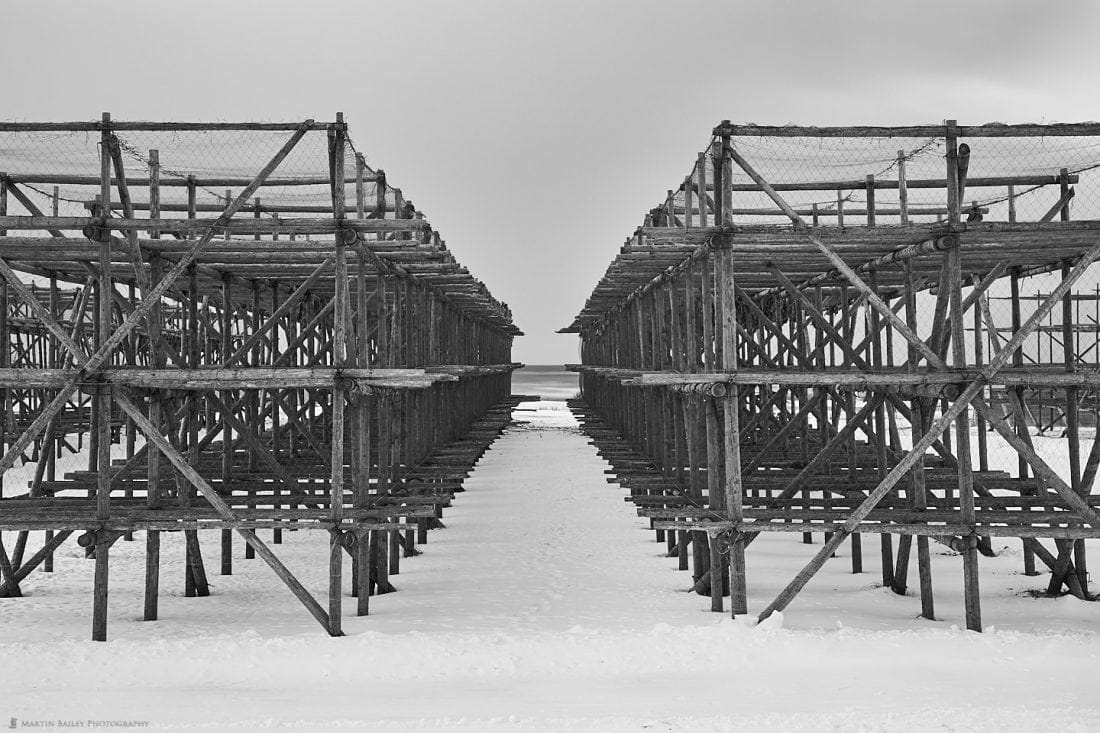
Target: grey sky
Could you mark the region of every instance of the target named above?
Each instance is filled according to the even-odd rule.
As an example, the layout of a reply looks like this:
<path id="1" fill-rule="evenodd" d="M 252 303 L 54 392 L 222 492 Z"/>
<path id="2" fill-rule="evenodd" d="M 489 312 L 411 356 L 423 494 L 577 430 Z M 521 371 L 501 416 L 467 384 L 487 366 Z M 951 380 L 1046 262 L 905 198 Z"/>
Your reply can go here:
<path id="1" fill-rule="evenodd" d="M 516 321 L 529 335 L 517 341 L 516 358 L 529 363 L 576 361 L 576 339 L 552 333 L 569 322 L 625 238 L 671 185 L 683 178 L 717 121 L 828 124 L 927 123 L 953 117 L 964 123 L 1098 120 L 1096 80 L 1100 67 L 1100 5 L 1092 2 L 753 2 L 520 2 L 516 1 L 390 2 L 55 2 L 36 0 L 0 5 L 0 59 L 4 72 L 3 119 L 91 119 L 108 110 L 118 119 L 240 120 L 330 119 L 343 110 L 359 147 L 425 212 L 461 261 L 512 307 Z"/>

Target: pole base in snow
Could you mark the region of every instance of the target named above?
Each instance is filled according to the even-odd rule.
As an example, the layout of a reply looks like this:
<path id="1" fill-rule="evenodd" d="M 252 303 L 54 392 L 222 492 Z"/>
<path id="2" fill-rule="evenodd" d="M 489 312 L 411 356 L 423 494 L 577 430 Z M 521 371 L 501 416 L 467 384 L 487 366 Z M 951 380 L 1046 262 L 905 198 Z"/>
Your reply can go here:
<path id="1" fill-rule="evenodd" d="M 692 589 L 696 593 L 703 596 L 711 596 L 711 575 L 709 572 L 696 581 Z M 729 577 L 727 573 L 723 573 L 722 576 L 723 581 L 722 596 L 729 596 L 730 592 L 729 583 Z"/>

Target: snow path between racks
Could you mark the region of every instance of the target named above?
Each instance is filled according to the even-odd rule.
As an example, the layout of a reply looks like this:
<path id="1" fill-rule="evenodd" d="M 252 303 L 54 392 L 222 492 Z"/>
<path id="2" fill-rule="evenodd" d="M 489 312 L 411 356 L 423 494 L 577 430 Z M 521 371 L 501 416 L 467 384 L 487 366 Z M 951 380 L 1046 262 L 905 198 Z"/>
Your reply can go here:
<path id="1" fill-rule="evenodd" d="M 1045 585 L 1045 579 L 1017 576 L 1018 557 L 1009 547 L 983 567 L 986 622 L 1000 627 L 982 635 L 958 631 L 958 558 L 944 553 L 934 559 L 941 622 L 918 620 L 919 602 L 875 587 L 876 538 L 864 538 L 866 574 L 851 576 L 842 557 L 832 560 L 787 612 L 760 626 L 708 612 L 709 600 L 686 592 L 691 575 L 676 571 L 616 485 L 605 483 L 605 468 L 561 402 L 523 404 L 517 420 L 483 458 L 419 557 L 403 561 L 396 594 L 371 599 L 371 616 L 357 619 L 347 598 L 344 639 L 328 639 L 260 561 L 245 561 L 238 545 L 233 577 L 216 576 L 216 540 L 204 542 L 214 594 L 208 599 L 182 598 L 182 548 L 174 535 L 165 535 L 161 622 L 140 622 L 143 538 L 112 550 L 110 643 L 89 642 L 92 564 L 74 544 L 60 551 L 55 574 L 31 576 L 22 599 L 0 599 L 0 716 L 30 720 L 143 720 L 164 729 L 535 730 L 960 730 L 1093 729 L 1100 726 L 1092 673 L 1100 655 L 1100 608 L 1069 599 L 1037 600 L 1021 595 L 1021 589 Z M 749 552 L 751 609 L 761 608 L 815 550 L 783 535 L 763 538 Z M 325 592 L 327 539 L 323 532 L 296 532 L 275 550 L 316 595 Z"/>

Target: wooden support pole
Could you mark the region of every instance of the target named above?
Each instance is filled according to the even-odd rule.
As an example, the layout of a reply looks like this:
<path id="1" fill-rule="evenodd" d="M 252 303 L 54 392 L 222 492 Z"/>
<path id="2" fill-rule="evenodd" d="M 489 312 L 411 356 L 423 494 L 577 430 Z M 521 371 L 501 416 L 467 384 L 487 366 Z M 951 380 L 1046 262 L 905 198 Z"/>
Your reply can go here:
<path id="1" fill-rule="evenodd" d="M 953 364 L 958 370 L 966 367 L 965 335 L 962 308 L 962 268 L 960 250 L 956 247 L 944 252 L 944 268 L 947 276 L 950 298 L 950 320 Z M 970 526 L 975 525 L 974 485 L 970 446 L 970 432 L 968 411 L 964 406 L 956 416 L 956 455 L 958 460 L 960 519 L 963 524 Z M 963 550 L 964 602 L 967 629 L 982 631 L 977 550 L 977 537 L 972 534 L 964 538 L 965 546 Z M 959 169 L 958 148 L 954 120 L 948 120 L 946 139 L 948 218 L 949 224 L 958 224 L 960 220 L 960 194 L 963 183 Z"/>
<path id="2" fill-rule="evenodd" d="M 222 393 L 221 401 L 223 405 L 220 411 L 222 434 L 221 479 L 224 490 L 229 494 L 229 487 L 233 478 L 233 449 L 232 430 L 227 421 L 227 411 L 233 403 L 233 393 L 227 390 Z M 228 275 L 223 277 L 222 286 L 221 331 L 221 354 L 226 354 L 232 349 L 233 305 L 232 280 Z M 221 566 L 220 570 L 222 575 L 232 575 L 233 569 L 232 557 L 233 549 L 231 530 L 221 530 Z"/>
<path id="3" fill-rule="evenodd" d="M 1073 386 L 1065 388 L 1065 408 L 1066 436 L 1069 468 L 1070 487 L 1078 495 L 1087 496 L 1087 491 L 1082 484 L 1079 425 L 1078 389 Z M 1077 356 L 1076 321 L 1074 316 L 1072 292 L 1068 292 L 1062 297 L 1061 332 L 1065 370 L 1069 373 L 1077 372 Z M 1071 545 L 1073 555 L 1074 565 L 1082 591 L 1088 595 L 1088 582 L 1085 541 L 1081 538 L 1060 548 L 1060 554 L 1068 554 Z M 1067 277 L 1070 270 L 1070 264 L 1067 260 L 1063 265 L 1062 271 L 1063 277 Z M 1068 205 L 1062 212 L 1062 221 L 1069 221 Z M 1052 577 L 1052 586 L 1057 582 L 1059 590 L 1064 579 Z M 1063 168 L 1062 172 L 1063 178 L 1068 174 Z M 1063 190 L 1068 189 L 1068 184 L 1063 183 Z"/>
<path id="4" fill-rule="evenodd" d="M 158 616 L 160 558 L 160 531 L 148 530 L 146 535 L 145 587 L 143 617 L 146 621 L 156 620 Z M 163 367 L 165 361 L 160 349 L 163 312 L 158 295 L 152 304 L 147 324 L 151 362 L 155 369 Z M 160 504 L 160 453 L 155 445 L 147 443 L 147 496 L 146 503 L 149 508 L 157 508 Z M 153 148 L 149 153 L 149 218 L 160 218 L 160 174 L 159 151 Z M 149 419 L 159 432 L 161 428 L 161 401 L 159 393 L 154 392 L 149 395 Z M 162 275 L 162 260 L 159 253 L 153 252 L 150 257 L 150 279 L 153 284 L 158 283 Z M 151 230 L 148 235 L 155 240 L 160 238 L 159 230 Z"/>
<path id="5" fill-rule="evenodd" d="M 337 379 L 332 391 L 331 468 L 331 485 L 330 506 L 333 531 L 330 546 L 329 591 L 329 632 L 333 637 L 342 635 L 341 621 L 342 611 L 342 570 L 343 554 L 341 544 L 343 515 L 344 463 L 344 416 L 346 397 L 341 380 Z M 335 251 L 335 300 L 333 348 L 333 363 L 339 369 L 347 366 L 347 327 L 349 319 L 348 275 L 344 234 L 338 230 Z M 338 225 L 344 221 L 345 186 L 344 181 L 345 132 L 342 113 L 338 113 L 336 124 L 331 127 L 329 139 L 332 148 L 333 216 Z"/>
<path id="6" fill-rule="evenodd" d="M 98 437 L 98 466 L 96 496 L 96 519 L 101 522 L 109 520 L 111 515 L 110 486 L 111 438 L 110 434 L 111 394 L 107 385 L 98 385 L 94 392 L 98 410 L 96 423 L 93 427 Z M 109 543 L 97 543 L 95 547 L 95 559 L 92 634 L 93 641 L 107 641 L 107 619 L 109 564 Z M 101 240 L 99 261 L 100 275 L 98 283 L 99 295 L 99 306 L 96 348 L 100 349 L 111 330 L 111 294 L 113 287 L 109 239 L 105 237 Z M 108 147 L 110 115 L 104 112 L 101 154 L 101 212 L 103 216 L 109 209 L 111 197 L 111 161 Z"/>
<path id="7" fill-rule="evenodd" d="M 724 487 L 726 511 L 730 522 L 739 523 L 743 521 L 743 487 L 741 469 L 739 413 L 740 399 L 739 388 L 731 384 L 723 401 L 724 431 L 725 481 Z M 722 366 L 725 371 L 734 371 L 738 368 L 736 299 L 734 293 L 734 274 L 735 268 L 732 250 L 724 249 L 719 251 L 717 259 L 720 291 L 722 292 L 721 307 Z M 747 597 L 744 538 L 738 533 L 729 540 L 731 612 L 734 616 L 747 614 Z"/>
<path id="8" fill-rule="evenodd" d="M 1022 329 L 1022 320 L 1020 298 L 1020 282 L 1019 269 L 1013 267 L 1010 276 L 1011 328 L 1014 333 Z M 1015 430 L 1020 437 L 1030 438 L 1025 414 L 1022 409 L 1024 393 L 1024 387 L 1015 388 L 1015 400 L 1022 408 L 1014 418 Z M 1024 574 L 1030 576 L 1037 575 L 1034 551 L 1025 544 L 1023 557 Z M 990 315 L 988 328 L 992 341 L 992 349 L 998 351 L 1003 347 L 998 333 Z M 1028 475 L 1028 465 L 1024 457 L 1018 456 L 1018 477 L 1025 480 Z M 1022 350 L 1016 350 L 1012 356 L 1013 367 L 1023 367 L 1024 355 Z M 1011 220 L 1015 219 L 1014 199 L 1010 193 L 1010 210 Z M 983 304 L 988 308 L 988 301 Z"/>
<path id="9" fill-rule="evenodd" d="M 907 157 L 904 150 L 899 150 L 897 154 L 898 185 L 899 197 L 900 224 L 904 225 L 909 225 L 908 194 L 906 167 Z"/>

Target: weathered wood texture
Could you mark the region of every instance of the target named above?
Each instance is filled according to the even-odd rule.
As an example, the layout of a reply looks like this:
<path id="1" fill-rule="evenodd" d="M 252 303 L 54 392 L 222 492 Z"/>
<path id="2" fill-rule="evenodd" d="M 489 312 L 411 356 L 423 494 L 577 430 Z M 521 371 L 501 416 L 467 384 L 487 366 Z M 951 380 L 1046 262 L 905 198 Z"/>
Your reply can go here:
<path id="1" fill-rule="evenodd" d="M 201 530 L 218 530 L 221 574 L 234 573 L 234 531 L 245 560 L 261 557 L 329 634 L 341 636 L 343 555 L 349 553 L 360 614 L 368 610 L 366 595 L 392 592 L 399 547 L 411 558 L 449 505 L 475 462 L 510 420 L 511 343 L 518 331 L 507 308 L 459 263 L 420 212 L 355 152 L 341 115 L 332 123 L 255 124 L 123 123 L 106 116 L 98 123 L 0 123 L 14 151 L 32 130 L 39 146 L 81 138 L 50 134 L 88 130 L 95 166 L 58 172 L 27 168 L 26 158 L 0 159 L 0 401 L 3 430 L 2 469 L 32 464 L 34 480 L 17 487 L 9 474 L 0 496 L 0 529 L 12 533 L 0 541 L 0 596 L 14 598 L 35 568 L 53 569 L 53 552 L 73 531 L 96 560 L 92 638 L 105 640 L 111 545 L 120 538 L 146 531 L 145 620 L 156 620 L 160 588 L 182 579 L 186 596 L 209 593 Z M 328 603 L 314 599 L 277 556 L 283 533 L 313 526 L 328 528 L 332 542 L 322 559 L 331 579 Z M 179 158 L 211 152 L 179 150 L 179 136 L 188 134 L 230 160 L 238 143 L 252 152 L 255 167 L 215 178 L 161 166 L 162 151 L 136 149 L 134 140 L 162 142 Z M 161 534 L 181 531 L 186 539 L 185 578 L 161 577 Z M 27 553 L 29 531 L 48 531 L 43 548 Z M 44 185 L 56 187 L 52 205 L 35 203 Z M 111 459 L 114 444 L 125 445 L 125 458 Z M 255 134 L 271 145 L 257 154 Z"/>
<path id="2" fill-rule="evenodd" d="M 581 397 L 572 407 L 619 482 L 662 541 L 675 534 L 723 572 L 693 573 L 694 586 L 722 610 L 721 594 L 732 592 L 732 613 L 766 615 L 786 607 L 845 542 L 850 543 L 853 572 L 863 572 L 861 533 L 879 534 L 883 584 L 904 595 L 914 536 L 923 615 L 934 617 L 928 541 L 940 541 L 960 553 L 968 629 L 981 630 L 980 562 L 993 537 L 1020 537 L 1028 574 L 1038 557 L 1052 575 L 1048 591 L 1090 598 L 1083 538 L 1100 537 L 1100 514 L 1091 488 L 1100 462 L 1100 440 L 1083 459 L 1080 424 L 1100 414 L 1096 375 L 1100 289 L 1091 267 L 1100 253 L 1100 221 L 1069 217 L 1070 201 L 1091 202 L 1100 192 L 1085 166 L 1073 171 L 1050 150 L 1049 176 L 1030 170 L 969 178 L 969 170 L 989 170 L 981 156 L 1006 137 L 1023 146 L 1029 137 L 1100 137 L 1096 124 L 963 127 L 949 120 L 944 126 L 899 128 L 799 128 L 722 125 L 679 189 L 667 193 L 621 250 L 567 331 L 581 337 Z M 835 138 L 824 150 L 883 148 L 895 164 L 856 178 L 850 166 L 836 166 L 837 178 L 791 168 L 792 180 L 765 177 L 738 144 L 748 138 L 763 138 L 767 170 L 778 170 L 789 138 Z M 746 588 L 751 592 L 752 541 L 767 531 L 822 537 L 824 544 L 769 605 L 746 609 Z M 1069 472 L 1055 470 L 1033 450 L 1031 432 L 1064 428 Z M 1050 193 L 1032 222 L 1019 220 L 1019 190 Z M 663 419 L 661 403 L 694 404 L 677 420 Z M 794 205 L 787 198 L 815 191 L 824 203 Z M 938 190 L 938 203 L 911 204 L 917 191 Z M 967 204 L 963 196 L 992 188 L 988 204 Z M 919 156 L 931 150 L 940 172 L 931 174 Z M 1048 273 L 1044 289 L 1028 288 L 1028 276 Z M 780 215 L 786 224 L 755 222 L 752 217 Z M 894 190 L 897 204 L 875 203 Z M 930 138 L 915 153 L 912 137 Z"/>

